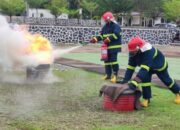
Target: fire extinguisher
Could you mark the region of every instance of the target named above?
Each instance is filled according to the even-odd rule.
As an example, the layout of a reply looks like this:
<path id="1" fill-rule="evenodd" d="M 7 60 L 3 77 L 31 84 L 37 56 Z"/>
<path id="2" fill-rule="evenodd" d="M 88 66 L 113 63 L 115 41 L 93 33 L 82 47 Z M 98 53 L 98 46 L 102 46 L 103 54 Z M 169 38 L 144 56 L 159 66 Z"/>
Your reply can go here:
<path id="1" fill-rule="evenodd" d="M 101 46 L 101 61 L 107 61 L 108 59 L 108 48 L 107 44 L 103 43 Z"/>

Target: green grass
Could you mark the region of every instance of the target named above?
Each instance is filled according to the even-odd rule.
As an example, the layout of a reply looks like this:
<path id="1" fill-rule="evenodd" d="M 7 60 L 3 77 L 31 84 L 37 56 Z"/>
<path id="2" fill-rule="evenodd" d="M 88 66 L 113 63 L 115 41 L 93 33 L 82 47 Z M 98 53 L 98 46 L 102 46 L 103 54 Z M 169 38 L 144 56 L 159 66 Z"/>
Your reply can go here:
<path id="1" fill-rule="evenodd" d="M 15 74 L 17 79 L 21 79 L 21 80 L 14 80 L 17 82 L 0 82 L 0 130 L 71 130 L 176 130 L 180 129 L 180 105 L 174 104 L 174 95 L 169 90 L 152 87 L 153 98 L 149 107 L 142 110 L 124 113 L 122 112 L 118 112 L 104 111 L 102 107 L 102 97 L 99 97 L 99 89 L 107 82 L 100 80 L 102 75 L 81 70 L 82 69 L 69 68 L 67 69 L 53 69 L 53 73 L 58 79 L 57 81 L 50 84 L 45 84 L 41 83 L 37 84 L 28 84 L 22 80 L 22 79 L 26 74 L 22 73 Z M 99 64 L 104 64 L 98 59 L 100 58 L 99 54 L 85 53 L 78 54 L 76 53 L 71 53 L 63 56 L 66 57 Z M 169 62 L 170 72 L 173 77 L 179 79 L 180 71 L 179 69 L 180 59 L 174 58 L 166 58 Z M 127 55 L 123 54 L 120 54 L 118 59 L 121 67 L 126 69 L 127 59 Z M 12 79 L 9 73 L 8 78 Z"/>
<path id="2" fill-rule="evenodd" d="M 104 61 L 103 63 L 100 59 L 100 54 L 96 53 L 69 53 L 67 54 L 66 54 L 62 57 L 66 58 L 79 60 L 87 62 L 99 64 L 104 65 Z M 120 68 L 121 66 L 124 70 L 126 67 L 128 62 L 127 57 L 129 55 L 125 54 L 122 53 L 118 55 L 118 61 L 120 65 Z"/>
<path id="3" fill-rule="evenodd" d="M 151 129 L 160 130 L 176 130 L 180 129 L 180 105 L 173 104 L 174 96 L 170 91 L 163 89 L 153 87 L 153 98 L 150 107 L 142 110 L 131 112 L 124 113 L 120 112 L 103 111 L 102 106 L 102 97 L 98 97 L 99 90 L 103 84 L 108 82 L 100 81 L 101 75 L 94 73 L 88 72 L 78 69 L 71 68 L 73 69 L 57 70 L 53 70 L 54 75 L 59 76 L 59 82 L 55 82 L 51 84 L 37 84 L 13 83 L 0 83 L 0 129 L 5 130 L 153 130 Z"/>
<path id="4" fill-rule="evenodd" d="M 104 64 L 101 60 L 100 62 L 100 54 L 94 53 L 69 53 L 67 54 L 66 54 L 62 57 L 66 58 L 79 60 L 87 62 L 99 64 L 103 65 Z M 178 79 L 180 79 L 180 68 L 179 70 L 180 62 L 180 58 L 166 58 L 169 64 L 168 63 L 169 67 L 169 72 L 173 78 Z M 126 69 L 128 62 L 128 55 L 123 53 L 120 53 L 118 56 L 118 62 L 120 66 L 120 68 L 125 69 Z"/>

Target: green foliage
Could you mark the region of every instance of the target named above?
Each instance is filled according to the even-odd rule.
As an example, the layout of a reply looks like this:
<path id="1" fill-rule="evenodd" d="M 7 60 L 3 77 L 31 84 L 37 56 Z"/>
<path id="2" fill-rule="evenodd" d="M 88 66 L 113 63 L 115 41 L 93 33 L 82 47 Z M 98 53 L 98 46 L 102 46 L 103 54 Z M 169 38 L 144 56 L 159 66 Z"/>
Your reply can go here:
<path id="1" fill-rule="evenodd" d="M 162 12 L 162 6 L 163 0 L 135 0 L 134 3 L 134 10 L 137 11 L 141 12 L 142 14 L 143 15 L 147 17 L 150 17 L 155 18 L 159 16 Z"/>
<path id="2" fill-rule="evenodd" d="M 133 0 L 97 0 L 97 2 L 99 6 L 98 13 L 102 15 L 103 12 L 108 11 L 112 11 L 114 13 L 118 13 L 129 12 L 133 7 Z"/>
<path id="3" fill-rule="evenodd" d="M 8 15 L 11 16 L 21 14 L 25 11 L 25 5 L 24 0 L 0 0 L 0 8 L 3 13 Z"/>
<path id="4" fill-rule="evenodd" d="M 79 10 L 77 9 L 82 8 L 83 10 L 83 15 L 86 19 L 86 17 L 95 18 L 100 18 L 103 12 L 104 13 L 106 11 L 113 11 L 111 12 L 116 13 L 129 12 L 133 7 L 133 0 L 68 0 L 69 4 L 69 8 L 70 10 L 72 9 Z"/>
<path id="5" fill-rule="evenodd" d="M 46 4 L 50 1 L 48 0 L 26 0 L 30 7 L 33 8 L 41 8 L 45 5 L 43 4 Z"/>
<path id="6" fill-rule="evenodd" d="M 56 19 L 58 16 L 59 15 L 63 13 L 68 13 L 68 8 L 67 10 L 68 4 L 67 0 L 52 0 L 47 6 L 47 7 L 51 12 L 54 16 L 55 14 Z"/>
<path id="7" fill-rule="evenodd" d="M 82 0 L 82 1 L 81 5 L 83 9 L 86 9 L 90 14 L 91 19 L 94 11 L 95 13 L 95 11 L 98 7 L 97 3 L 96 3 L 91 0 Z"/>
<path id="8" fill-rule="evenodd" d="M 163 7 L 164 11 L 165 14 L 168 19 L 176 21 L 180 21 L 180 0 L 173 0 L 169 1 L 169 0 L 165 2 Z"/>
<path id="9" fill-rule="evenodd" d="M 68 6 L 69 14 L 69 18 L 73 18 L 76 17 L 77 19 L 79 12 L 80 4 L 80 0 L 67 0 L 68 2 L 69 8 Z"/>
<path id="10" fill-rule="evenodd" d="M 81 0 L 68 0 L 69 4 L 69 9 L 72 10 L 76 10 L 80 8 L 80 4 Z"/>
<path id="11" fill-rule="evenodd" d="M 79 11 L 78 9 L 72 9 L 68 11 L 68 12 L 71 18 L 72 17 L 78 17 Z"/>

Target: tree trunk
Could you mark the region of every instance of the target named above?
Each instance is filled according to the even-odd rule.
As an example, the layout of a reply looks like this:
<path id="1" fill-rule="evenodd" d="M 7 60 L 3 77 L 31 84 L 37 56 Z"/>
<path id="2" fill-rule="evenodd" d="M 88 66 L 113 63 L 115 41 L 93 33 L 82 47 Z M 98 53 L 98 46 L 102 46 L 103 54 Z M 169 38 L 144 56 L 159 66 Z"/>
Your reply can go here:
<path id="1" fill-rule="evenodd" d="M 55 26 L 57 23 L 57 15 L 55 15 Z"/>
<path id="2" fill-rule="evenodd" d="M 8 15 L 10 16 L 10 23 L 12 23 L 12 15 Z"/>
<path id="3" fill-rule="evenodd" d="M 91 20 L 92 18 L 92 14 L 93 14 L 91 10 L 90 14 Z"/>
<path id="4" fill-rule="evenodd" d="M 38 23 L 38 8 L 36 8 L 36 23 Z"/>

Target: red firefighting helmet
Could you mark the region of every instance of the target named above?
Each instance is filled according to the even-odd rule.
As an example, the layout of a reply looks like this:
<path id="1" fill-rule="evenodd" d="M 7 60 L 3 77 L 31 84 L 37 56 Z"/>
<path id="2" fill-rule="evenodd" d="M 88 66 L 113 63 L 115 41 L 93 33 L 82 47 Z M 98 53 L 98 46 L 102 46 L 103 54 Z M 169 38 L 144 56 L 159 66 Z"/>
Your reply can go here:
<path id="1" fill-rule="evenodd" d="M 133 52 L 139 50 L 139 48 L 141 48 L 145 45 L 145 41 L 138 36 L 133 38 L 129 41 L 128 46 L 128 48 L 129 52 Z"/>
<path id="2" fill-rule="evenodd" d="M 112 13 L 110 12 L 105 12 L 102 17 L 105 22 L 108 22 L 109 20 L 112 21 L 114 20 L 114 17 Z"/>

